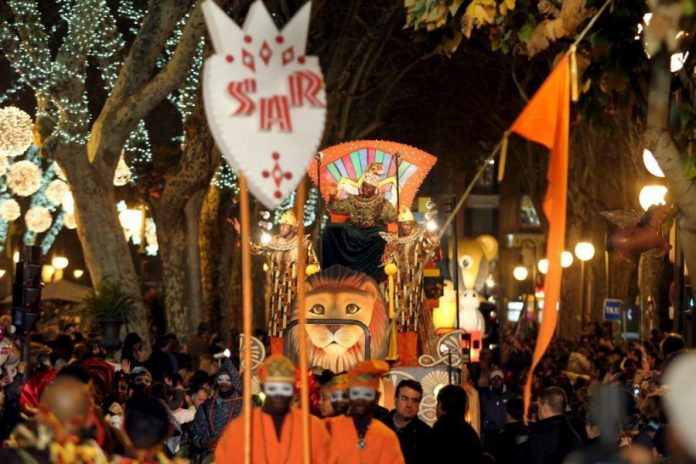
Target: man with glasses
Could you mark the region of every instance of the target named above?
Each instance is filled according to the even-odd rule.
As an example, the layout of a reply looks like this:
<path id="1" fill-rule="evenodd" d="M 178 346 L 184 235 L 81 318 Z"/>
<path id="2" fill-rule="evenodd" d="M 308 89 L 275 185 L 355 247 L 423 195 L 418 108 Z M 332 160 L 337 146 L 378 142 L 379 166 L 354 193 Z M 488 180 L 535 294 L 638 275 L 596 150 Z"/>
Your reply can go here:
<path id="1" fill-rule="evenodd" d="M 397 386 L 395 394 L 395 409 L 388 415 L 384 421 L 396 434 L 399 440 L 402 452 L 407 464 L 425 463 L 428 458 L 428 453 L 431 447 L 432 437 L 432 429 L 418 417 L 419 406 L 423 395 L 423 389 L 419 382 L 409 379 L 403 379 Z"/>

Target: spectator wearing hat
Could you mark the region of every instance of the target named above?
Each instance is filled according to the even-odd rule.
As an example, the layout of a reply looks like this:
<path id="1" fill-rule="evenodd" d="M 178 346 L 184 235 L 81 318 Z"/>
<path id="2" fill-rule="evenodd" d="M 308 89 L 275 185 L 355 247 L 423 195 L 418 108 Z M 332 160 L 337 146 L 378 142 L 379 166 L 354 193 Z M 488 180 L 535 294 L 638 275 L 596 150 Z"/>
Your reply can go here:
<path id="1" fill-rule="evenodd" d="M 303 453 L 302 426 L 302 414 L 300 410 L 291 406 L 293 400 L 295 377 L 295 365 L 287 358 L 278 354 L 269 356 L 257 370 L 265 396 L 262 408 L 254 408 L 251 412 L 252 432 L 251 463 L 293 463 L 302 462 Z M 237 463 L 243 461 L 245 429 L 244 424 L 244 417 L 240 416 L 231 421 L 223 433 L 215 450 L 215 463 Z M 327 430 L 319 419 L 310 415 L 310 425 L 311 461 L 315 463 L 331 463 L 335 462 L 332 454 Z"/>
<path id="2" fill-rule="evenodd" d="M 482 427 L 482 440 L 487 444 L 491 441 L 502 431 L 506 424 L 507 410 L 507 403 L 514 395 L 507 388 L 504 381 L 504 373 L 500 370 L 493 370 L 490 375 L 490 386 L 486 389 L 482 390 L 480 394 L 480 400 Z"/>
<path id="3" fill-rule="evenodd" d="M 98 441 L 92 438 L 94 434 L 94 407 L 88 385 L 79 378 L 64 374 L 56 379 L 41 392 L 40 407 L 31 420 L 16 427 L 9 441 L 9 448 L 0 448 L 0 462 L 4 464 L 12 464 L 69 462 L 73 464 L 89 464 L 97 462 L 107 462 L 107 458 Z"/>
<path id="4" fill-rule="evenodd" d="M 230 421 L 239 415 L 242 409 L 242 394 L 243 388 L 241 380 L 236 370 L 230 363 L 226 363 L 217 374 L 215 381 L 215 391 L 196 412 L 191 430 L 191 439 L 194 452 L 201 462 L 213 451 L 225 428 Z"/>
<path id="5" fill-rule="evenodd" d="M 327 425 L 332 437 L 332 446 L 336 452 L 338 464 L 351 464 L 355 463 L 372 464 L 382 464 L 405 463 L 398 437 L 394 431 L 378 420 L 373 420 L 373 415 L 379 396 L 379 384 L 381 377 L 389 371 L 388 365 L 382 361 L 371 360 L 358 363 L 348 374 L 349 381 L 348 385 L 350 408 L 350 415 L 339 416 L 329 419 Z"/>

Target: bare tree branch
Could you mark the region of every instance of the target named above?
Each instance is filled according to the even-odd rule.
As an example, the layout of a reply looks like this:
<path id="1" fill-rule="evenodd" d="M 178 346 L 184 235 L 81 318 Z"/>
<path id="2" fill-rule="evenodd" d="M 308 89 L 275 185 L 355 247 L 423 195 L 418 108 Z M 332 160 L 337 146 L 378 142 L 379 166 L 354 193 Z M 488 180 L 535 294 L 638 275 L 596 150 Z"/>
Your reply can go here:
<path id="1" fill-rule="evenodd" d="M 171 92 L 178 87 L 185 78 L 187 72 L 191 65 L 198 42 L 204 32 L 204 21 L 200 6 L 196 5 L 191 13 L 180 40 L 171 59 L 164 68 L 148 82 L 138 88 L 133 94 L 128 96 L 122 101 L 116 97 L 110 96 L 103 109 L 93 126 L 91 138 L 88 145 L 88 153 L 91 161 L 99 163 L 102 169 L 113 174 L 120 152 L 104 151 L 104 147 L 111 146 L 122 146 L 126 138 L 136 125 L 142 119 Z M 121 70 L 121 75 L 127 74 L 125 68 Z"/>
<path id="2" fill-rule="evenodd" d="M 157 60 L 163 51 L 167 40 L 171 35 L 179 21 L 189 8 L 190 0 L 151 0 L 145 17 L 137 35 L 130 49 L 109 100 L 116 101 L 123 101 L 144 86 L 150 78 L 156 67 Z"/>

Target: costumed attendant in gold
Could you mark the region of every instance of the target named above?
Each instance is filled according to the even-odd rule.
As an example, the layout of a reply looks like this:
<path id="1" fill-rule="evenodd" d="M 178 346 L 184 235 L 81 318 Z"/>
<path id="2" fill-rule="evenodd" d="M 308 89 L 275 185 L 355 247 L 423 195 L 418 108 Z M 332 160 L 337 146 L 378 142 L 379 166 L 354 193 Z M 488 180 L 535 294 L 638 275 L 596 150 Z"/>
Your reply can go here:
<path id="1" fill-rule="evenodd" d="M 46 387 L 41 395 L 40 404 L 32 420 L 17 425 L 10 436 L 8 449 L 0 447 L 0 463 L 7 464 L 21 463 L 58 464 L 107 464 L 108 459 L 95 440 L 88 438 L 93 432 L 93 418 L 94 406 L 91 392 L 86 384 L 69 376 L 61 376 Z"/>
<path id="2" fill-rule="evenodd" d="M 400 314 L 397 323 L 399 351 L 401 363 L 407 365 L 416 364 L 417 360 L 416 340 L 419 352 L 435 355 L 437 337 L 432 324 L 432 315 L 428 307 L 424 290 L 424 270 L 429 261 L 434 257 L 439 245 L 437 235 L 420 229 L 411 211 L 403 207 L 398 216 L 398 234 L 380 233 L 386 244 L 383 260 L 384 264 L 392 263 L 397 266 L 395 289 L 395 307 Z"/>
<path id="3" fill-rule="evenodd" d="M 267 301 L 267 327 L 272 344 L 272 353 L 282 353 L 283 342 L 282 341 L 288 322 L 290 307 L 295 298 L 297 286 L 297 219 L 293 210 L 288 210 L 281 216 L 278 234 L 274 235 L 268 243 L 251 243 L 251 249 L 252 253 L 265 256 L 269 267 L 270 297 Z M 318 261 L 308 234 L 304 239 L 306 254 L 306 265 L 317 264 Z"/>
<path id="4" fill-rule="evenodd" d="M 330 431 L 332 438 L 332 446 L 337 456 L 339 464 L 388 464 L 405 463 L 398 438 L 392 430 L 380 421 L 373 418 L 373 411 L 376 407 L 379 395 L 378 390 L 381 377 L 388 372 L 389 368 L 385 362 L 374 360 L 359 362 L 348 374 L 349 381 L 350 416 L 339 416 L 327 420 L 327 427 Z"/>
<path id="5" fill-rule="evenodd" d="M 252 440 L 251 461 L 255 464 L 298 463 L 303 462 L 302 427 L 301 410 L 291 407 L 294 392 L 295 374 L 295 365 L 287 358 L 280 355 L 270 355 L 257 370 L 266 396 L 262 407 L 253 409 L 252 414 Z M 215 462 L 222 464 L 243 462 L 244 424 L 244 416 L 239 416 L 229 423 L 215 449 Z M 318 418 L 310 417 L 311 462 L 318 464 L 327 463 L 332 464 L 336 462 L 329 443 L 329 436 L 322 422 Z"/>
<path id="6" fill-rule="evenodd" d="M 331 199 L 327 208 L 334 213 L 343 213 L 349 215 L 346 223 L 327 225 L 322 236 L 322 268 L 326 269 L 332 265 L 339 264 L 365 273 L 379 282 L 384 278 L 384 272 L 380 266 L 385 244 L 378 234 L 386 230 L 386 225 L 397 220 L 397 213 L 394 207 L 382 194 L 379 189 L 383 168 L 378 164 L 372 164 L 362 176 L 358 195 L 351 195 L 344 199 L 336 199 L 337 192 L 335 186 L 330 193 Z"/>

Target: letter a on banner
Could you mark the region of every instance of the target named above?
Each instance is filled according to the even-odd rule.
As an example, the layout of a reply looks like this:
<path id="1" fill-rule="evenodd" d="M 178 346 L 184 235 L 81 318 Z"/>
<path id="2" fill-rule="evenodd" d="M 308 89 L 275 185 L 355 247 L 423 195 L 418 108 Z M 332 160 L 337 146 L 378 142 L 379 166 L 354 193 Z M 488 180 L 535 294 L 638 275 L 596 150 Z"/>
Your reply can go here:
<path id="1" fill-rule="evenodd" d="M 278 30 L 262 1 L 258 0 L 252 4 L 243 27 L 239 27 L 211 0 L 207 0 L 201 5 L 215 51 L 205 62 L 203 73 L 203 93 L 209 127 L 224 157 L 233 169 L 247 176 L 250 191 L 269 209 L 273 209 L 297 187 L 318 148 L 324 127 L 326 104 L 323 76 L 316 56 L 305 56 L 311 2 L 307 2 L 282 30 Z"/>

